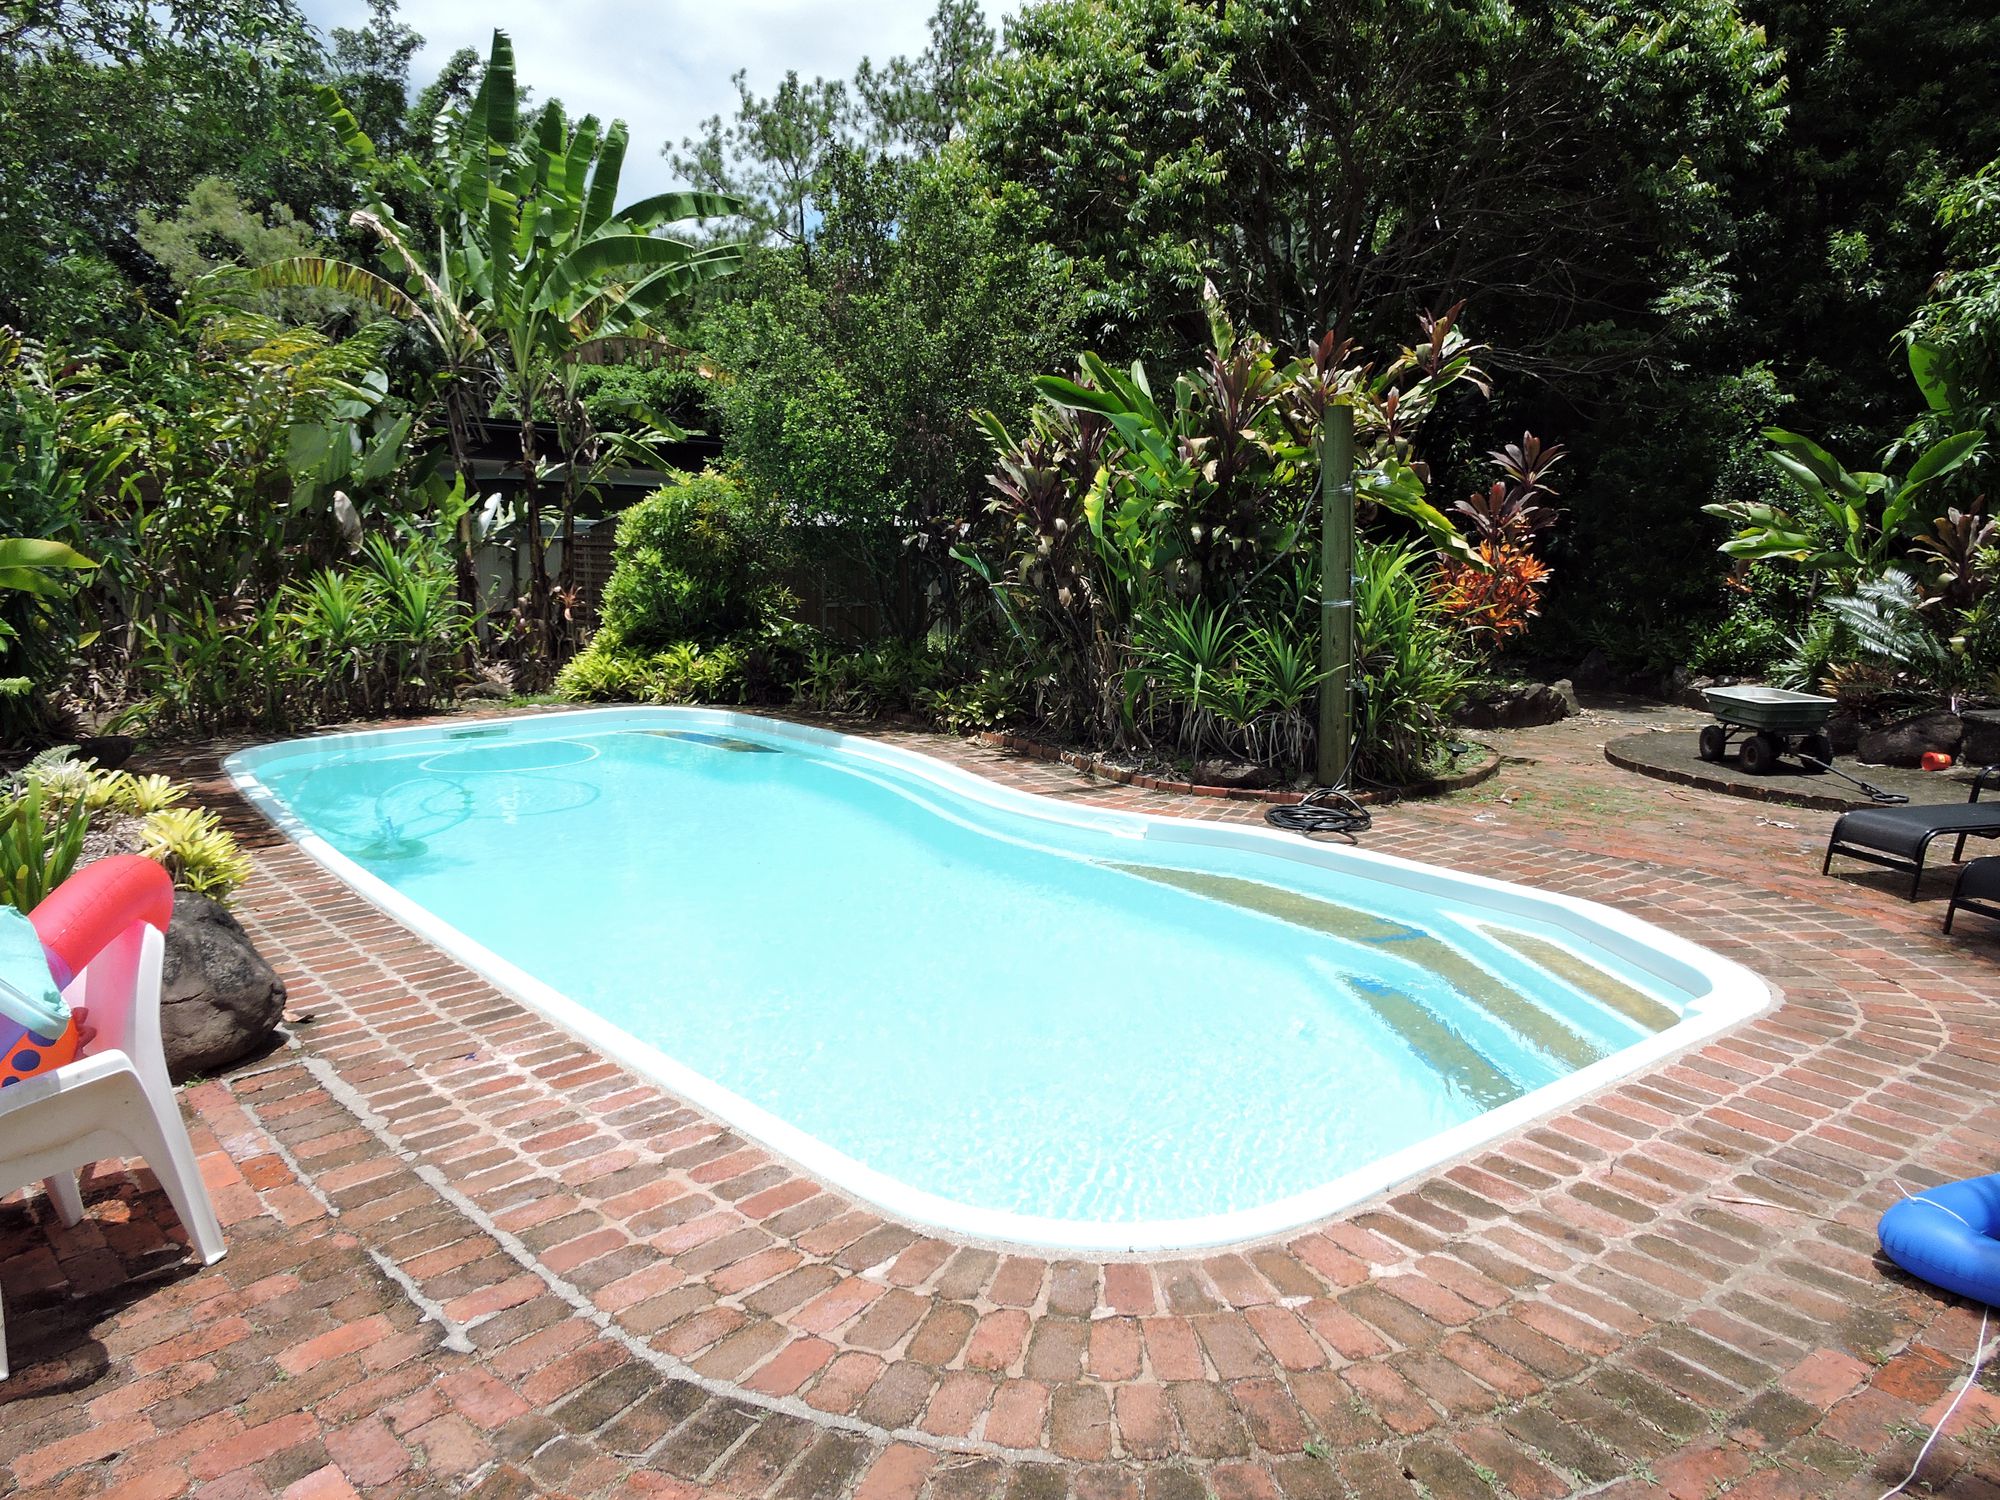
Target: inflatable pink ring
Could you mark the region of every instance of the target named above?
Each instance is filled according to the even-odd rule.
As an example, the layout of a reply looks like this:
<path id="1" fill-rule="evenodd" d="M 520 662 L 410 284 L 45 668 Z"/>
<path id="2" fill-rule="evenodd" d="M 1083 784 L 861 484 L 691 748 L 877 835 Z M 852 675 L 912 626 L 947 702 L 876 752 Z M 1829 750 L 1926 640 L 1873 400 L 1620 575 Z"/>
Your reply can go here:
<path id="1" fill-rule="evenodd" d="M 165 933 L 172 916 L 174 893 L 171 879 L 159 864 L 137 855 L 116 855 L 94 862 L 71 876 L 28 914 L 47 953 L 57 982 L 66 987 L 103 949 L 136 922 L 144 922 Z"/>

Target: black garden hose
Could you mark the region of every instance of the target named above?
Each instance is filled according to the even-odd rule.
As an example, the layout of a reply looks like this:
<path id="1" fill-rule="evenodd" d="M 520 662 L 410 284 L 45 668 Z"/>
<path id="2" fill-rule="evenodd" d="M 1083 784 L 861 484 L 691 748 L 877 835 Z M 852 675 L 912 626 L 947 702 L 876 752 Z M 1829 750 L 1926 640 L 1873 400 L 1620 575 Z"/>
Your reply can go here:
<path id="1" fill-rule="evenodd" d="M 1875 803 L 1881 805 L 1901 805 L 1909 803 L 1910 799 L 1908 795 L 1885 790 L 1836 768 L 1831 763 L 1800 752 L 1797 757 L 1801 762 L 1833 775 L 1858 787 Z"/>
<path id="2" fill-rule="evenodd" d="M 1359 743 L 1357 735 L 1351 740 L 1347 762 L 1335 784 L 1315 789 L 1297 803 L 1272 805 L 1265 810 L 1265 821 L 1271 826 L 1309 837 L 1317 833 L 1338 834 L 1356 843 L 1356 836 L 1372 828 L 1372 814 L 1347 790 L 1353 778 Z"/>
<path id="3" fill-rule="evenodd" d="M 1368 831 L 1372 825 L 1372 814 L 1341 786 L 1317 788 L 1295 804 L 1280 804 L 1267 807 L 1265 821 L 1275 827 L 1309 836 L 1316 833 L 1336 833 L 1353 840 L 1357 834 Z"/>

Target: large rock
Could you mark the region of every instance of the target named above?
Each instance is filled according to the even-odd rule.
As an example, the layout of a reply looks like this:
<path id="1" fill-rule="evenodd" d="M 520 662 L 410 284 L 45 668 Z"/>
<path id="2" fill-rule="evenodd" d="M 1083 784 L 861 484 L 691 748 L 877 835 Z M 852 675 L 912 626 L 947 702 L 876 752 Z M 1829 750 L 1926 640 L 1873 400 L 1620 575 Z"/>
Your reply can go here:
<path id="1" fill-rule="evenodd" d="M 1607 655 L 1601 648 L 1593 648 L 1574 669 L 1569 678 L 1577 691 L 1601 692 L 1622 690 L 1624 684 L 1622 677 L 1613 668 Z"/>
<path id="2" fill-rule="evenodd" d="M 179 890 L 166 939 L 162 996 L 162 1033 L 169 1072 L 176 1080 L 211 1071 L 255 1051 L 269 1036 L 281 1016 L 287 996 L 283 982 L 258 953 L 235 918 L 214 899 Z"/>
<path id="3" fill-rule="evenodd" d="M 1197 784 L 1249 789 L 1261 789 L 1271 786 L 1272 775 L 1269 767 L 1254 762 L 1229 759 L 1207 759 L 1197 762 L 1194 779 Z"/>
<path id="4" fill-rule="evenodd" d="M 1967 710 L 1962 716 L 1964 734 L 1960 754 L 1964 764 L 1975 767 L 2000 765 L 2000 709 Z"/>
<path id="5" fill-rule="evenodd" d="M 1860 715 L 1847 708 L 1836 708 L 1830 715 L 1826 725 L 1836 756 L 1856 756 L 1863 736 L 1867 732 L 1865 722 Z"/>
<path id="6" fill-rule="evenodd" d="M 1910 767 L 1919 765 L 1924 752 L 1935 751 L 1956 756 L 1963 740 L 1963 722 L 1957 714 L 1940 710 L 1905 718 L 1863 734 L 1859 740 L 1858 757 L 1863 763 Z"/>
<path id="7" fill-rule="evenodd" d="M 1568 679 L 1554 684 L 1531 683 L 1479 686 L 1453 711 L 1454 722 L 1463 727 L 1479 729 L 1532 727 L 1556 722 L 1578 711 L 1575 694 Z"/>

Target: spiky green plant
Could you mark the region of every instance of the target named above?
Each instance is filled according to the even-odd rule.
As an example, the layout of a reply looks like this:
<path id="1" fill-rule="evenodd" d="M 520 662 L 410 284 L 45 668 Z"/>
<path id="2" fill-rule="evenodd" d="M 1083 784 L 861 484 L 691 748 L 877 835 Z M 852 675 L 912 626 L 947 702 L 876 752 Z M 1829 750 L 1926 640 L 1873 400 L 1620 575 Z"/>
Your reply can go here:
<path id="1" fill-rule="evenodd" d="M 168 807 L 149 814 L 142 825 L 142 854 L 164 865 L 179 886 L 221 900 L 249 877 L 252 869 L 249 859 L 211 810 L 183 807 Z"/>
<path id="2" fill-rule="evenodd" d="M 18 793 L 0 800 L 0 902 L 29 912 L 74 871 L 90 824 L 90 812 L 81 801 L 58 802 L 48 798 L 42 786 L 31 781 Z"/>
<path id="3" fill-rule="evenodd" d="M 126 774 L 120 782 L 114 803 L 119 810 L 131 816 L 144 817 L 177 804 L 185 798 L 185 790 L 163 775 L 155 774 L 140 776 Z"/>

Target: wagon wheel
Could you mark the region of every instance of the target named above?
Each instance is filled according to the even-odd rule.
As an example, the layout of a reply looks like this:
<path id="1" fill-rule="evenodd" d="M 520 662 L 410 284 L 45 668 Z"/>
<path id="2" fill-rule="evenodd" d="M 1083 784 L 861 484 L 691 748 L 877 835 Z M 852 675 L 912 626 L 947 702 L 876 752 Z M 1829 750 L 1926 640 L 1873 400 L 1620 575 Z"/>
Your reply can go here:
<path id="1" fill-rule="evenodd" d="M 1772 735 L 1760 732 L 1750 736 L 1741 743 L 1739 750 L 1739 761 L 1744 771 L 1752 775 L 1765 775 L 1776 768 L 1781 752 L 1780 744 Z"/>
<path id="2" fill-rule="evenodd" d="M 1700 731 L 1698 742 L 1698 753 L 1701 760 L 1709 762 L 1719 762 L 1723 758 L 1727 744 L 1727 731 L 1719 724 L 1710 724 L 1703 727 Z"/>
<path id="3" fill-rule="evenodd" d="M 1799 752 L 1809 773 L 1818 774 L 1829 768 L 1834 757 L 1834 747 L 1829 733 L 1823 729 L 1806 737 L 1802 743 Z"/>

